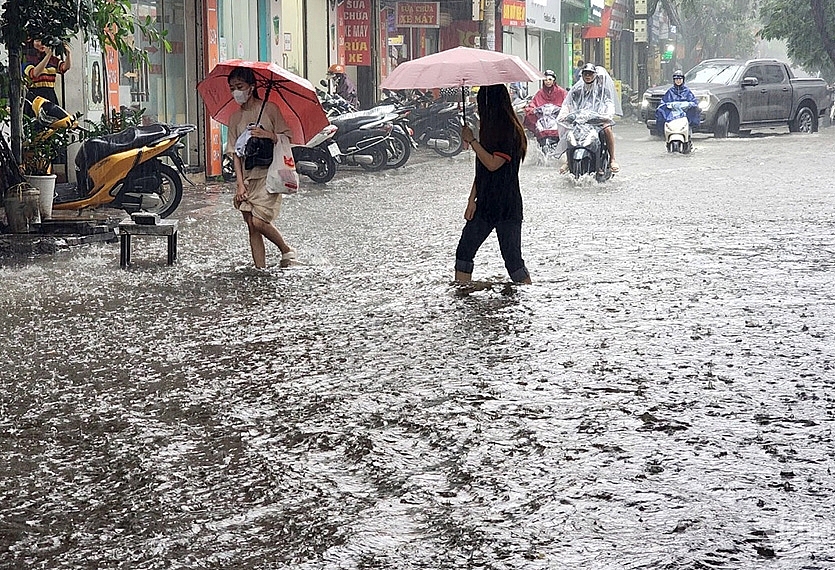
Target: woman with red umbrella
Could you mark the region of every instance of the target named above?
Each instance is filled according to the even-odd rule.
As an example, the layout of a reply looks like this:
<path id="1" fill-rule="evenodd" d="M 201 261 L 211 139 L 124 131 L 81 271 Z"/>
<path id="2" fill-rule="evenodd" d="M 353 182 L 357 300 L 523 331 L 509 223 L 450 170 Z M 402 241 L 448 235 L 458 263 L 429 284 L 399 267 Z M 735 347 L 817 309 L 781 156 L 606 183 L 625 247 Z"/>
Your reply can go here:
<path id="1" fill-rule="evenodd" d="M 231 71 L 228 76 L 228 84 L 235 101 L 240 107 L 230 118 L 226 152 L 233 155 L 237 186 L 234 202 L 235 207 L 240 210 L 247 225 L 252 255 L 256 268 L 266 267 L 265 237 L 282 251 L 281 268 L 292 264 L 295 254 L 273 223 L 279 212 L 281 203 L 281 194 L 268 192 L 266 186 L 267 166 L 253 166 L 249 170 L 236 151 L 236 143 L 246 131 L 252 137 L 269 139 L 277 143 L 279 134 L 291 135 L 291 131 L 274 103 L 260 99 L 257 92 L 254 72 L 250 68 L 240 67 Z"/>

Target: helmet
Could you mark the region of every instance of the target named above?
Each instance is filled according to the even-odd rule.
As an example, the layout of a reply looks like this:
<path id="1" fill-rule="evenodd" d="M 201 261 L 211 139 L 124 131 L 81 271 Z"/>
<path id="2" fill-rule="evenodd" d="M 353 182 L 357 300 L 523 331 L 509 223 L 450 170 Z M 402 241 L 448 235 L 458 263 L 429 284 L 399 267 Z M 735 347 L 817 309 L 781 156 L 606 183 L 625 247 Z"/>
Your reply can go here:
<path id="1" fill-rule="evenodd" d="M 343 74 L 345 73 L 345 69 L 343 65 L 339 64 L 332 64 L 328 69 L 328 73 L 339 74 Z"/>
<path id="2" fill-rule="evenodd" d="M 587 72 L 592 72 L 596 77 L 597 73 L 597 68 L 595 64 L 590 62 L 585 64 L 581 70 L 581 74 L 583 74 Z"/>
<path id="3" fill-rule="evenodd" d="M 556 75 L 554 71 L 550 69 L 546 69 L 544 73 L 545 78 L 550 77 L 555 80 L 556 80 Z"/>
<path id="4" fill-rule="evenodd" d="M 678 78 L 684 79 L 684 73 L 680 69 L 674 71 L 672 76 L 674 80 Z"/>

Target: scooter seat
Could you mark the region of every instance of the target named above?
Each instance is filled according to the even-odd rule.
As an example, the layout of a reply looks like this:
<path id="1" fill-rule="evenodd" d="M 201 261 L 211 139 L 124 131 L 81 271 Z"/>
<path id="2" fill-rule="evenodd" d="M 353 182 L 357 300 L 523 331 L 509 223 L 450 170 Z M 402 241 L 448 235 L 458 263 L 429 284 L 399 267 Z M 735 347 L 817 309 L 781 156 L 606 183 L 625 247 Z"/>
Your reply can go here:
<path id="1" fill-rule="evenodd" d="M 381 115 L 377 115 L 375 116 L 362 116 L 350 117 L 342 119 L 338 116 L 331 119 L 331 123 L 339 128 L 339 132 L 343 133 L 360 128 L 364 125 L 377 122 L 381 119 Z"/>
<path id="2" fill-rule="evenodd" d="M 157 124 L 129 128 L 118 133 L 91 138 L 84 142 L 78 156 L 85 160 L 85 166 L 88 167 L 107 156 L 121 152 L 142 147 L 159 140 L 169 135 L 170 129 L 166 124 Z M 81 165 L 76 161 L 77 167 Z"/>

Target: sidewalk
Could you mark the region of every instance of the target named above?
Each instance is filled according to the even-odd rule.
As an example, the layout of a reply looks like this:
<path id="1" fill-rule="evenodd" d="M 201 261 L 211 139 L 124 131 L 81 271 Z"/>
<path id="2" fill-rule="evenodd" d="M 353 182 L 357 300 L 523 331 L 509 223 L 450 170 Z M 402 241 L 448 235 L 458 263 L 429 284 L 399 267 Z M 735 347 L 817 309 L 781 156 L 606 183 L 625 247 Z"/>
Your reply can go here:
<path id="1" fill-rule="evenodd" d="M 53 218 L 40 224 L 38 232 L 23 234 L 0 234 L 0 262 L 10 259 L 28 258 L 39 255 L 50 254 L 75 246 L 99 242 L 114 242 L 118 240 L 116 228 L 126 214 L 119 210 L 100 210 L 82 217 L 74 212 L 53 212 Z"/>

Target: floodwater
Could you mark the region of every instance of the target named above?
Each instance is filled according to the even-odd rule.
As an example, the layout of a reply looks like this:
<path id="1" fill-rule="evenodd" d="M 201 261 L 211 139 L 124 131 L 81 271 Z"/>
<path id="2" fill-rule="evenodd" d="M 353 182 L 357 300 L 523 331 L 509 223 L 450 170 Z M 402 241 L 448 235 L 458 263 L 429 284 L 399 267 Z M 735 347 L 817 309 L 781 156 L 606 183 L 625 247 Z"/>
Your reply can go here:
<path id="1" fill-rule="evenodd" d="M 525 205 L 523 250 L 534 285 L 510 286 L 493 236 L 476 257 L 477 288 L 465 291 L 451 284 L 453 258 L 472 175 L 472 154 L 442 160 L 422 152 L 401 171 L 376 174 L 348 170 L 323 187 L 303 183 L 301 194 L 286 199 L 278 225 L 299 254 L 299 266 L 279 270 L 277 249 L 268 245 L 268 271 L 252 270 L 244 227 L 231 205 L 232 187 L 217 184 L 190 190 L 180 210 L 180 262 L 167 268 L 164 240 L 134 238 L 133 267 L 120 270 L 117 244 L 99 244 L 0 266 L 0 568 L 88 569 L 719 569 L 819 569 L 835 567 L 834 435 L 835 323 L 835 127 L 808 137 L 775 131 L 744 139 L 697 138 L 692 156 L 670 155 L 639 126 L 625 123 L 617 128 L 621 174 L 605 184 L 573 182 L 532 156 L 522 169 Z"/>

